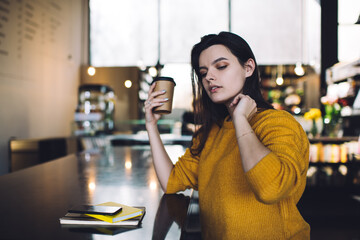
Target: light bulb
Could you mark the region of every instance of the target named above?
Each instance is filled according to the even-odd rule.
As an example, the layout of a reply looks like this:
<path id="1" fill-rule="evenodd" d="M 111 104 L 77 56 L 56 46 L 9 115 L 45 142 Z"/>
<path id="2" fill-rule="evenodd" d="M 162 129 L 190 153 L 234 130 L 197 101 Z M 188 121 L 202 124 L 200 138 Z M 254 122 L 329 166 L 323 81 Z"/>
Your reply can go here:
<path id="1" fill-rule="evenodd" d="M 295 115 L 296 114 L 299 114 L 301 111 L 302 110 L 298 107 L 297 106 L 294 110 Z"/>
<path id="2" fill-rule="evenodd" d="M 284 80 L 280 75 L 278 78 L 277 76 L 276 83 L 278 85 L 283 85 L 284 81 Z"/>
<path id="3" fill-rule="evenodd" d="M 96 71 L 94 67 L 91 66 L 87 69 L 88 75 L 93 76 L 95 75 Z"/>
<path id="4" fill-rule="evenodd" d="M 124 83 L 125 87 L 127 88 L 131 88 L 132 84 L 132 81 L 130 80 L 126 80 Z"/>
<path id="5" fill-rule="evenodd" d="M 125 164 L 125 168 L 129 170 L 130 169 L 132 168 L 132 162 L 130 161 L 126 161 Z"/>
<path id="6" fill-rule="evenodd" d="M 157 75 L 157 69 L 155 67 L 151 67 L 151 69 L 150 67 L 148 71 L 151 76 L 154 77 Z"/>
<path id="7" fill-rule="evenodd" d="M 301 63 L 299 62 L 297 63 L 296 64 L 294 71 L 297 76 L 303 76 L 305 73 L 304 68 L 303 68 Z"/>
<path id="8" fill-rule="evenodd" d="M 88 185 L 89 190 L 94 191 L 96 187 L 96 186 L 95 182 L 90 182 Z"/>

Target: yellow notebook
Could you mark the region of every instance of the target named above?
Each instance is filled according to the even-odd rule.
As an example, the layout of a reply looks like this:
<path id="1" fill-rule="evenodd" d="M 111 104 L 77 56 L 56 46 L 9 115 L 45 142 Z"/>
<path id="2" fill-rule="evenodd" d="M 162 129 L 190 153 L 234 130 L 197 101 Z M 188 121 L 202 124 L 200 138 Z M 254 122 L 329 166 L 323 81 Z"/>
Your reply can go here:
<path id="1" fill-rule="evenodd" d="M 139 216 L 143 214 L 143 210 L 138 208 L 136 208 L 121 204 L 113 202 L 105 202 L 107 203 L 97 204 L 100 206 L 120 206 L 122 207 L 122 211 L 119 213 L 113 216 L 104 215 L 96 214 L 85 214 L 87 215 L 97 219 L 111 223 L 113 223 L 126 220 L 129 219 Z"/>

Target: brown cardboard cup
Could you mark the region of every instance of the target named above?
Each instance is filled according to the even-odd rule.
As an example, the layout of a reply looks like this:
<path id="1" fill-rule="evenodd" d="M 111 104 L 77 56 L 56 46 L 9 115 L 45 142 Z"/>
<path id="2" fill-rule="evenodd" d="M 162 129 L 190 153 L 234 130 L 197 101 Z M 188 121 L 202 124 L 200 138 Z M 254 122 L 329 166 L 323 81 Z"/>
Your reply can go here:
<path id="1" fill-rule="evenodd" d="M 163 94 L 156 97 L 157 98 L 168 98 L 168 101 L 164 102 L 165 103 L 161 106 L 154 108 L 153 111 L 154 113 L 163 114 L 170 114 L 172 110 L 173 94 L 175 85 L 176 85 L 174 80 L 170 77 L 156 77 L 158 78 L 154 79 L 153 83 L 156 82 L 156 86 L 154 90 L 155 91 L 160 91 L 164 90 L 167 91 Z"/>

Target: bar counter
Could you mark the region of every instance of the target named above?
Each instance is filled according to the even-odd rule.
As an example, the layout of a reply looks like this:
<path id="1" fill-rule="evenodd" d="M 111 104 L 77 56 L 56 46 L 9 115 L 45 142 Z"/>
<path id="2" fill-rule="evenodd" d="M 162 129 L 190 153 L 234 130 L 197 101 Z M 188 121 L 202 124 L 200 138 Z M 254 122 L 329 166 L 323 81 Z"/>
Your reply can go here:
<path id="1" fill-rule="evenodd" d="M 0 177 L 1 204 L 0 209 L 0 239 L 50 239 L 54 240 L 89 239 L 109 239 L 195 239 L 199 238 L 199 233 L 188 233 L 184 227 L 189 224 L 188 214 L 191 191 L 170 195 L 164 195 L 160 187 L 152 162 L 149 146 L 107 146 L 99 151 L 89 151 L 71 155 L 32 167 L 14 172 Z M 71 228 L 62 226 L 59 221 L 60 217 L 64 216 L 69 208 L 78 204 L 98 204 L 110 201 L 135 206 L 146 206 L 146 214 L 140 227 L 132 230 L 119 229 L 105 232 L 95 228 Z M 180 145 L 165 146 L 171 158 L 174 162 L 186 150 Z"/>
<path id="2" fill-rule="evenodd" d="M 54 240 L 91 239 L 135 239 L 201 239 L 197 191 L 187 191 L 176 194 L 165 195 L 161 189 L 152 162 L 150 148 L 146 142 L 136 143 L 141 145 L 123 146 L 119 144 L 128 143 L 128 138 L 122 139 L 115 137 L 115 147 L 108 142 L 97 150 L 88 150 L 75 155 L 71 155 L 8 174 L 0 177 L 0 239 L 50 239 Z M 311 226 L 311 239 L 360 239 L 360 195 L 359 188 L 333 187 L 313 187 L 308 185 L 298 205 L 299 210 L 304 218 Z M 58 219 L 65 215 L 69 208 L 78 204 L 98 204 L 111 201 L 134 206 L 146 206 L 146 214 L 140 227 L 132 230 L 117 229 L 73 228 L 61 226 Z M 184 145 L 171 145 L 164 145 L 174 163 L 185 151 Z"/>

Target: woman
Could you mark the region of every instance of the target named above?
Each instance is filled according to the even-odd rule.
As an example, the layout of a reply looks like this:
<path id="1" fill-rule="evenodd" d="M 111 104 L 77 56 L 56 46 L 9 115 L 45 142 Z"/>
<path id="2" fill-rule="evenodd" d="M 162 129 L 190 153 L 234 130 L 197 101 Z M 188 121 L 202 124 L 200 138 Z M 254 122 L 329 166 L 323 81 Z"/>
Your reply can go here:
<path id="1" fill-rule="evenodd" d="M 193 48 L 191 54 L 193 92 L 195 99 L 199 99 L 199 105 L 195 107 L 195 116 L 201 127 L 194 135 L 191 146 L 174 166 L 168 156 L 161 141 L 157 127 L 157 121 L 161 116 L 151 112 L 153 108 L 161 105 L 168 100 L 161 97 L 162 91 L 153 92 L 154 84 L 150 89 L 148 98 L 145 104 L 146 122 L 154 164 L 161 186 L 166 193 L 173 193 L 190 188 L 198 189 L 201 217 L 202 233 L 203 239 L 310 239 L 310 227 L 302 218 L 296 206 L 305 188 L 309 157 L 309 144 L 306 134 L 296 120 L 287 112 L 273 109 L 262 97 L 260 89 L 260 80 L 256 60 L 248 44 L 240 37 L 230 32 L 222 32 L 217 35 L 213 34 L 205 36 Z"/>

